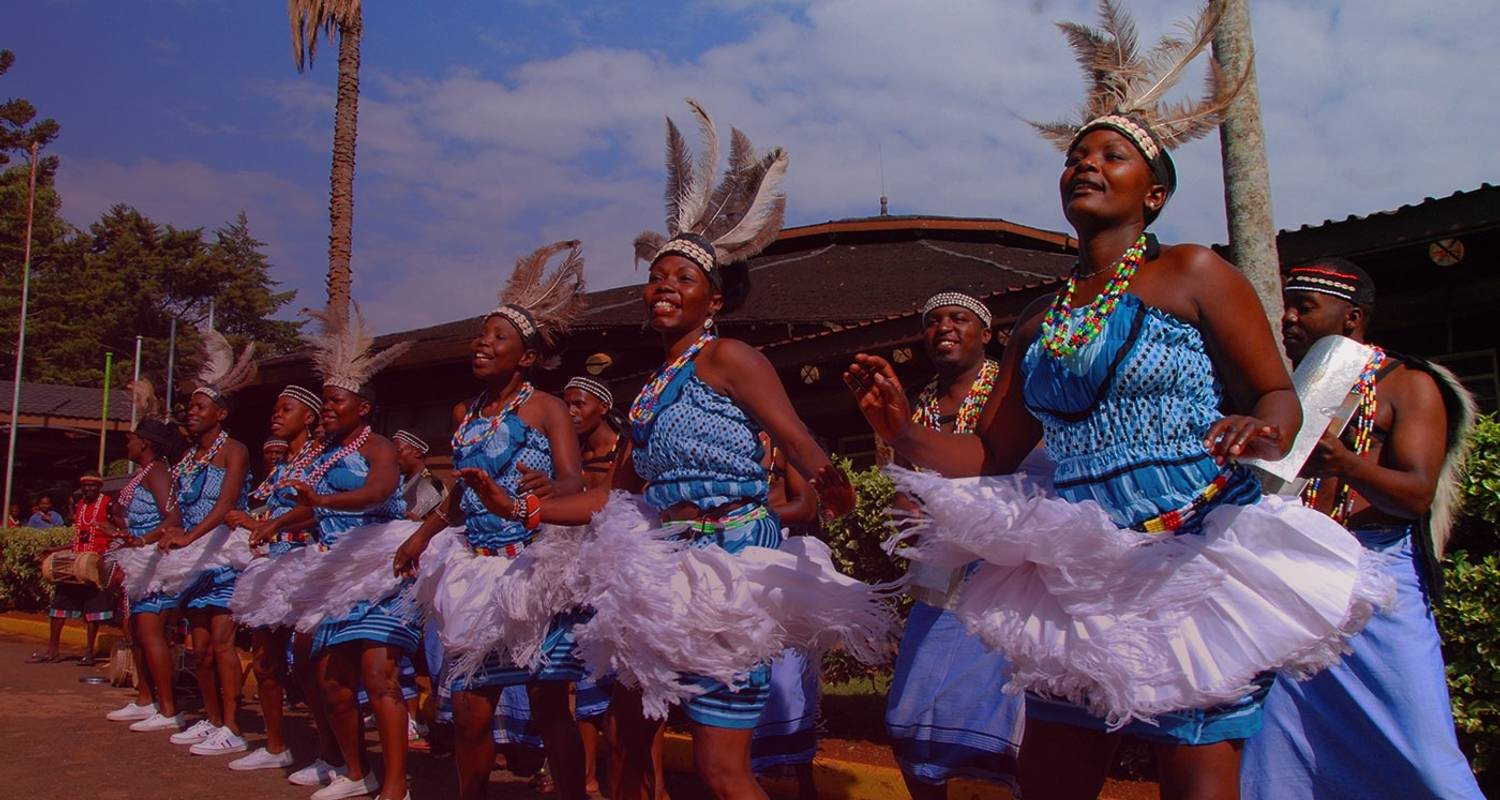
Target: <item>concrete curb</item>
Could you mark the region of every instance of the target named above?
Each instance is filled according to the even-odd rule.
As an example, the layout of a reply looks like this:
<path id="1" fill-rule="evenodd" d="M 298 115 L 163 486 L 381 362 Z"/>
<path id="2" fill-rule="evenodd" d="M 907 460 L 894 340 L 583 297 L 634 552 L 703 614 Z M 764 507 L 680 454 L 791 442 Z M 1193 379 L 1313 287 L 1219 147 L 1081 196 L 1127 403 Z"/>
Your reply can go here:
<path id="1" fill-rule="evenodd" d="M 0 633 L 25 637 L 46 643 L 49 637 L 50 621 L 47 616 L 40 614 L 26 614 L 18 612 L 8 612 L 0 615 Z M 86 644 L 86 633 L 81 620 L 68 620 L 62 631 L 60 642 L 61 648 L 81 651 Z M 116 642 L 123 639 L 123 632 L 106 624 L 102 625 L 97 638 L 95 655 L 107 657 L 112 652 Z"/>

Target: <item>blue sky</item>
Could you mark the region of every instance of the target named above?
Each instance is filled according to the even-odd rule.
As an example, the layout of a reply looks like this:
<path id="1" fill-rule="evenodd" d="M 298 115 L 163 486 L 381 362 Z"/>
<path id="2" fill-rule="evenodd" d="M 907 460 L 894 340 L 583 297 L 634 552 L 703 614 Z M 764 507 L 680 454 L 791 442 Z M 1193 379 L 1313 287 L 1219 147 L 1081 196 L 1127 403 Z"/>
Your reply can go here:
<path id="1" fill-rule="evenodd" d="M 819 0 L 768 2 L 729 0 L 631 4 L 448 0 L 432 3 L 366 3 L 356 210 L 355 293 L 381 331 L 439 322 L 487 309 L 516 255 L 558 238 L 583 238 L 593 287 L 634 281 L 629 242 L 639 230 L 660 225 L 662 116 L 684 117 L 683 96 L 694 96 L 761 146 L 780 144 L 791 152 L 788 223 L 801 224 L 876 212 L 882 160 L 893 212 L 992 216 L 1063 230 L 1054 184 L 1060 159 L 1022 121 L 1067 116 L 1080 99 L 1080 80 L 1052 20 L 1094 18 L 1089 0 Z M 114 202 L 131 203 L 165 224 L 214 227 L 243 209 L 273 258 L 275 278 L 300 291 L 298 305 L 318 303 L 326 261 L 327 185 L 337 44 L 326 42 L 313 69 L 300 76 L 293 67 L 284 3 L 241 0 L 34 0 L 11 8 L 1 45 L 16 52 L 17 64 L 0 82 L 0 95 L 25 97 L 63 124 L 61 185 L 67 218 L 83 226 Z M 1486 141 L 1500 125 L 1492 81 L 1500 62 L 1500 7 L 1489 0 L 1331 3 L 1314 0 L 1255 0 L 1254 19 L 1277 224 L 1286 227 L 1379 210 L 1500 180 L 1500 158 Z M 1163 238 L 1207 242 L 1224 240 L 1217 140 L 1209 138 L 1178 152 L 1183 186 L 1158 225 Z M 1128 1 L 1147 41 L 1195 10 L 1188 0 Z"/>

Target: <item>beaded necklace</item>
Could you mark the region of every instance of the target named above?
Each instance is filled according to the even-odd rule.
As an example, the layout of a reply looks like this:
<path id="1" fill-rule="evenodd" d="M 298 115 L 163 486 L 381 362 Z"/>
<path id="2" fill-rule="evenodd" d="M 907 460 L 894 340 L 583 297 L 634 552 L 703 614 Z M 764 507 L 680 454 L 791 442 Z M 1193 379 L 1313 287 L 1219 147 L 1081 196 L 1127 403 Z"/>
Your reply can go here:
<path id="1" fill-rule="evenodd" d="M 285 463 L 281 471 L 273 470 L 251 494 L 252 499 L 266 500 L 276 488 L 283 486 L 289 481 L 297 478 L 324 450 L 324 442 L 309 436 L 296 456 L 290 461 Z"/>
<path id="2" fill-rule="evenodd" d="M 128 511 L 136 492 L 146 477 L 156 465 L 160 459 L 151 462 L 133 476 L 129 482 L 125 485 L 117 496 L 116 502 L 122 511 Z"/>
<path id="3" fill-rule="evenodd" d="M 100 515 L 107 504 L 108 498 L 102 495 L 90 503 L 80 503 L 78 512 L 75 516 L 75 525 L 81 537 L 87 531 L 91 530 L 97 523 Z M 85 512 L 92 512 L 86 519 Z"/>
<path id="4" fill-rule="evenodd" d="M 369 438 L 372 432 L 370 426 L 366 425 L 354 439 L 333 453 L 307 475 L 306 483 L 316 490 L 322 480 L 331 469 L 349 455 L 359 450 Z"/>
<path id="5" fill-rule="evenodd" d="M 1064 358 L 1072 355 L 1099 335 L 1104 321 L 1115 308 L 1144 259 L 1147 248 L 1147 235 L 1143 232 L 1131 247 L 1127 249 L 1116 264 L 1114 272 L 1105 288 L 1086 308 L 1082 317 L 1075 322 L 1071 315 L 1071 304 L 1079 275 L 1075 267 L 1064 288 L 1057 296 L 1043 319 L 1040 340 L 1044 349 L 1056 358 Z"/>
<path id="6" fill-rule="evenodd" d="M 661 394 L 682 369 L 710 342 L 718 337 L 711 332 L 706 331 L 703 335 L 673 361 L 660 369 L 642 389 L 633 402 L 629 412 L 629 419 L 634 429 L 651 422 L 657 412 Z"/>
<path id="7" fill-rule="evenodd" d="M 524 382 L 513 397 L 498 414 L 488 419 L 489 425 L 476 435 L 465 435 L 465 429 L 480 416 L 483 407 L 486 403 L 486 397 L 482 394 L 465 414 L 452 438 L 452 448 L 456 451 L 475 445 L 487 439 L 495 433 L 509 415 L 517 413 L 519 409 L 534 394 L 534 386 L 529 382 Z"/>
<path id="8" fill-rule="evenodd" d="M 1377 385 L 1379 374 L 1387 358 L 1383 349 L 1372 345 L 1372 352 L 1360 376 L 1355 388 L 1360 398 L 1358 407 L 1351 422 L 1353 433 L 1352 451 L 1358 456 L 1363 456 L 1371 449 L 1378 405 L 1377 394 Z M 1328 515 L 1335 521 L 1343 525 L 1352 511 L 1354 498 L 1351 486 L 1342 480 L 1337 489 L 1334 504 Z M 1302 500 L 1305 505 L 1316 508 L 1322 484 L 1322 477 L 1311 478 L 1302 493 Z"/>
<path id="9" fill-rule="evenodd" d="M 221 430 L 208 449 L 200 458 L 198 454 L 200 449 L 196 443 L 173 469 L 173 475 L 177 480 L 179 485 L 191 485 L 197 474 L 210 464 L 228 438 L 227 432 Z"/>
<path id="10" fill-rule="evenodd" d="M 990 395 L 999 372 L 999 365 L 995 360 L 986 359 L 955 415 L 953 433 L 964 434 L 974 433 L 980 415 Z M 925 387 L 917 398 L 917 405 L 912 418 L 913 422 L 927 428 L 940 431 L 942 422 L 939 408 L 938 383 L 935 379 Z"/>

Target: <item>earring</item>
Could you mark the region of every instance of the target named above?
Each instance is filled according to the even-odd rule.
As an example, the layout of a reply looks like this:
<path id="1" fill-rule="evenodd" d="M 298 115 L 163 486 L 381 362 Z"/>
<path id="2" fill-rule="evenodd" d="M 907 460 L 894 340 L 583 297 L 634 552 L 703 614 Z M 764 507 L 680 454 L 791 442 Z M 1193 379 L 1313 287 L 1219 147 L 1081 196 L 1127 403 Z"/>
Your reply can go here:
<path id="1" fill-rule="evenodd" d="M 715 324 L 712 317 L 709 317 L 704 320 L 703 327 L 706 330 L 711 330 Z"/>

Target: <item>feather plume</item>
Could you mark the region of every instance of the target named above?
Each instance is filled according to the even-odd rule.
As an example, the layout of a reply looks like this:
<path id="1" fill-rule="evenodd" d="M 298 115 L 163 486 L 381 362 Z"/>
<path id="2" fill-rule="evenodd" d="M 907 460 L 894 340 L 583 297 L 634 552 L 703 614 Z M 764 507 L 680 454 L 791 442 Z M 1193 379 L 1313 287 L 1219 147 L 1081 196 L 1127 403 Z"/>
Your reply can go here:
<path id="1" fill-rule="evenodd" d="M 137 419 L 154 419 L 159 417 L 161 406 L 153 383 L 148 378 L 142 377 L 134 380 L 130 383 L 129 388 Z"/>
<path id="2" fill-rule="evenodd" d="M 256 373 L 256 365 L 254 359 L 255 343 L 249 343 L 236 360 L 231 344 L 224 335 L 210 328 L 200 329 L 204 351 L 204 361 L 197 376 L 199 387 L 211 387 L 221 394 L 228 395 L 252 381 Z"/>
<path id="3" fill-rule="evenodd" d="M 555 242 L 517 259 L 515 270 L 500 295 L 500 303 L 525 309 L 535 322 L 544 343 L 550 347 L 581 317 L 587 307 L 584 297 L 585 280 L 583 272 L 584 264 L 578 240 Z M 565 250 L 569 251 L 563 261 L 550 275 L 546 274 L 546 267 L 553 257 Z"/>
<path id="4" fill-rule="evenodd" d="M 363 315 L 358 303 L 351 303 L 351 312 L 347 324 L 340 324 L 331 309 L 303 309 L 303 314 L 319 324 L 320 332 L 309 339 L 312 350 L 311 358 L 314 369 L 323 379 L 325 384 L 356 392 L 370 381 L 374 375 L 410 349 L 415 342 L 407 341 L 398 343 L 378 352 L 372 352 L 374 336 Z"/>
<path id="5" fill-rule="evenodd" d="M 714 240 L 720 264 L 733 263 L 750 257 L 741 253 L 758 253 L 771 243 L 780 232 L 786 199 L 779 189 L 789 164 L 789 156 L 777 147 L 769 156 L 769 162 L 754 186 L 754 192 L 745 204 L 734 227 Z"/>
<path id="6" fill-rule="evenodd" d="M 679 204 L 678 222 L 678 232 L 687 230 L 703 218 L 713 186 L 719 159 L 719 139 L 716 126 L 708 112 L 694 98 L 685 99 L 698 122 L 704 148 L 693 168 L 692 179 L 685 197 Z"/>
<path id="7" fill-rule="evenodd" d="M 684 138 L 672 120 L 667 118 L 667 142 L 666 157 L 668 178 L 665 191 L 666 211 L 665 223 L 670 236 L 679 232 L 679 222 L 684 204 L 689 202 L 693 179 L 693 169 L 691 156 Z"/>
<path id="8" fill-rule="evenodd" d="M 1223 11 L 1221 0 L 1210 0 L 1193 22 L 1180 24 L 1181 34 L 1164 36 L 1144 57 L 1139 52 L 1134 21 L 1112 0 L 1101 0 L 1099 5 L 1100 27 L 1096 29 L 1073 22 L 1058 23 L 1084 73 L 1089 86 L 1079 119 L 1047 123 L 1029 122 L 1042 136 L 1064 151 L 1071 145 L 1084 124 L 1105 115 L 1126 115 L 1140 120 L 1169 149 L 1201 137 L 1217 127 L 1220 116 L 1250 79 L 1250 67 L 1234 81 L 1226 81 L 1216 62 L 1210 64 L 1202 97 L 1169 104 L 1163 98 L 1177 84 L 1189 65 L 1208 48 Z"/>
<path id="9" fill-rule="evenodd" d="M 658 232 L 646 231 L 638 235 L 633 242 L 634 252 L 636 261 L 650 263 L 654 256 L 666 242 L 667 238 Z"/>

